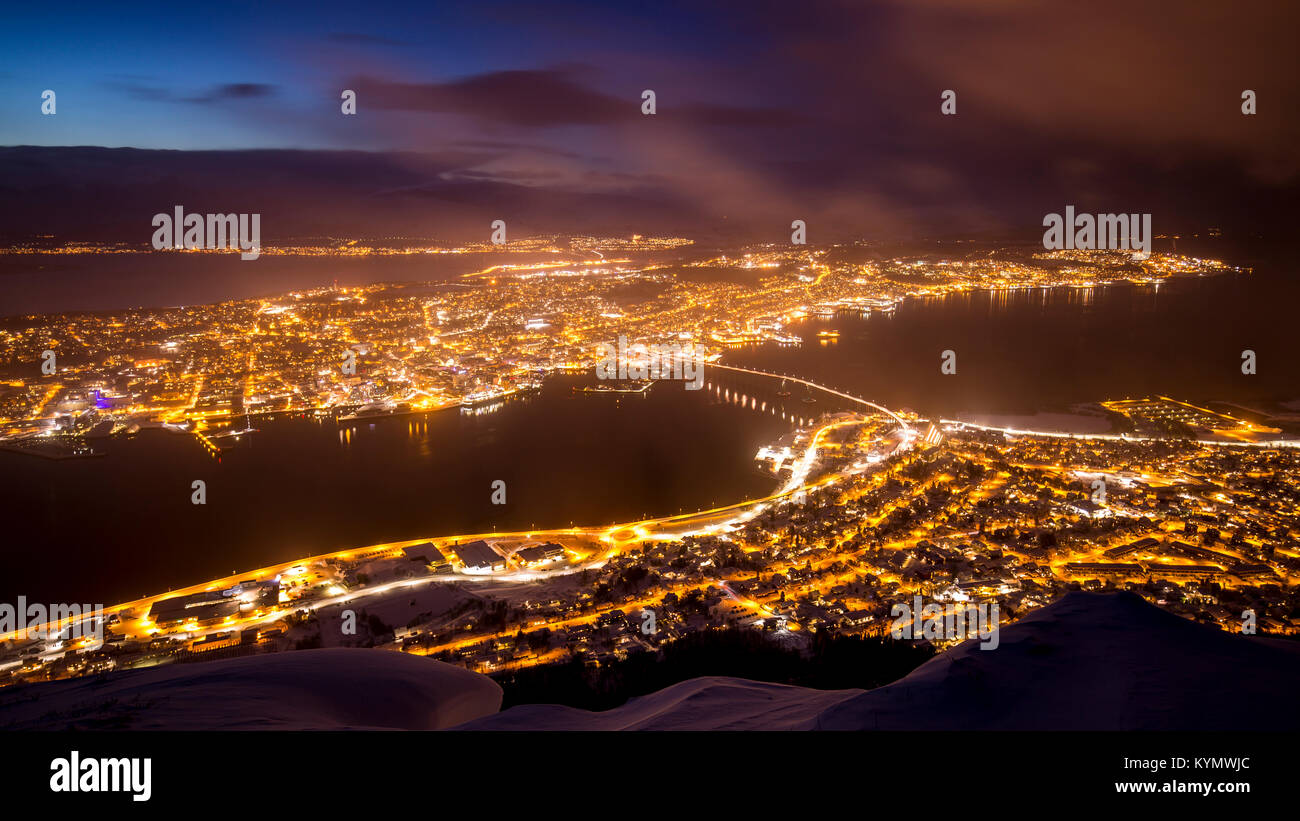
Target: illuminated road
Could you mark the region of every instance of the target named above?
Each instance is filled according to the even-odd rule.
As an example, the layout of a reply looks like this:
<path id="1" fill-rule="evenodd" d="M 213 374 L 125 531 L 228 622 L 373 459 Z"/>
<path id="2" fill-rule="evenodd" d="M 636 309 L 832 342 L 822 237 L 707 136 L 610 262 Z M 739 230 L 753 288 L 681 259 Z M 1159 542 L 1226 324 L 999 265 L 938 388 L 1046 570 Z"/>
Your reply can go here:
<path id="1" fill-rule="evenodd" d="M 1086 440 L 1099 440 L 1123 442 L 1170 442 L 1167 437 L 1148 437 L 1126 434 L 1089 434 L 1030 430 L 979 424 L 960 420 L 940 419 L 940 424 L 946 427 L 953 426 L 996 432 L 1013 435 Z M 1268 448 L 1285 447 L 1300 447 L 1300 439 L 1290 439 L 1253 442 L 1234 440 L 1193 439 L 1196 444 Z"/>
<path id="2" fill-rule="evenodd" d="M 292 602 L 259 616 L 231 618 L 222 623 L 198 629 L 177 629 L 191 639 L 271 623 L 297 610 L 316 610 L 423 584 L 482 581 L 539 581 L 602 566 L 624 547 L 646 541 L 680 539 L 684 536 L 716 533 L 754 518 L 776 502 L 841 481 L 845 473 L 833 473 L 808 482 L 826 434 L 841 427 L 862 424 L 864 417 L 827 423 L 815 432 L 802 456 L 791 465 L 792 476 L 781 489 L 770 495 L 700 511 L 607 526 L 455 535 L 435 538 L 423 537 L 299 559 L 104 608 L 103 617 L 120 616 L 119 631 L 136 638 L 165 633 L 143 618 L 155 602 L 183 595 L 227 589 L 244 580 L 264 580 L 287 574 L 292 569 L 334 559 L 349 561 L 395 557 L 403 548 L 430 542 L 440 545 L 483 539 L 499 540 L 580 537 L 605 546 L 584 560 L 556 570 L 517 570 L 479 575 L 461 573 L 420 577 L 367 586 L 307 602 Z M 908 449 L 914 440 L 914 430 L 899 415 L 875 403 L 798 378 L 738 367 L 708 363 L 709 367 L 796 382 L 870 408 L 895 420 L 905 432 L 894 452 Z M 40 626 L 50 636 L 79 621 L 74 618 Z M 58 658 L 63 649 L 42 654 L 41 659 Z M 0 641 L 18 638 L 16 631 L 0 636 Z M 27 632 L 38 628 L 27 625 Z"/>

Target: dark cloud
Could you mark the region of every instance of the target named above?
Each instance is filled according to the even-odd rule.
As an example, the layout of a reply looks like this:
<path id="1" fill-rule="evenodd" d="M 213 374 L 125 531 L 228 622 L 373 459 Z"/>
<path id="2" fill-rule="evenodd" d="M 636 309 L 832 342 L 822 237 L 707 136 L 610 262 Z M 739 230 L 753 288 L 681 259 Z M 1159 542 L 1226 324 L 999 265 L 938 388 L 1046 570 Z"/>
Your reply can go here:
<path id="1" fill-rule="evenodd" d="M 619 97 L 593 89 L 576 79 L 577 67 L 490 72 L 446 82 L 413 83 L 358 76 L 347 85 L 365 96 L 365 105 L 380 109 L 463 115 L 496 124 L 520 127 L 593 126 L 633 123 L 644 116 L 641 111 L 643 89 L 630 89 L 626 97 Z M 785 125 L 801 120 L 791 112 L 713 104 L 690 103 L 675 105 L 670 99 L 660 103 L 662 116 L 696 126 L 752 126 Z"/>
<path id="2" fill-rule="evenodd" d="M 128 82 L 116 81 L 108 85 L 127 94 L 134 99 L 156 102 L 207 104 L 271 97 L 275 92 L 275 85 L 260 83 L 232 83 L 215 86 L 202 93 L 187 95 L 168 88 L 136 82 Z"/>
<path id="3" fill-rule="evenodd" d="M 547 171 L 537 168 L 513 181 L 508 172 L 475 174 L 467 170 L 492 159 L 494 155 L 469 152 L 423 153 L 267 150 L 225 151 L 181 151 L 17 146 L 0 148 L 0 167 L 6 170 L 4 186 L 0 186 L 0 212 L 8 216 L 0 228 L 0 242 L 52 234 L 61 240 L 86 239 L 147 245 L 152 233 L 151 216 L 180 204 L 193 213 L 262 213 L 263 236 L 269 242 L 288 237 L 315 236 L 375 237 L 400 235 L 458 241 L 487 238 L 492 220 L 506 218 L 519 237 L 535 232 L 565 232 L 580 224 L 595 232 L 630 233 L 646 225 L 667 225 L 670 219 L 699 220 L 697 209 L 662 190 L 635 194 L 537 188 L 531 184 Z"/>
<path id="4" fill-rule="evenodd" d="M 274 93 L 274 86 L 269 84 L 255 83 L 233 83 L 219 86 L 204 94 L 188 99 L 192 102 L 217 102 L 227 100 L 238 100 L 268 97 Z"/>
<path id="5" fill-rule="evenodd" d="M 499 123 L 525 127 L 608 124 L 626 120 L 629 116 L 629 104 L 587 88 L 574 81 L 564 70 L 520 70 L 494 72 L 443 83 L 408 83 L 361 76 L 348 84 L 356 89 L 365 106 L 377 109 L 459 114 Z M 631 112 L 637 113 L 636 105 L 632 105 Z"/>

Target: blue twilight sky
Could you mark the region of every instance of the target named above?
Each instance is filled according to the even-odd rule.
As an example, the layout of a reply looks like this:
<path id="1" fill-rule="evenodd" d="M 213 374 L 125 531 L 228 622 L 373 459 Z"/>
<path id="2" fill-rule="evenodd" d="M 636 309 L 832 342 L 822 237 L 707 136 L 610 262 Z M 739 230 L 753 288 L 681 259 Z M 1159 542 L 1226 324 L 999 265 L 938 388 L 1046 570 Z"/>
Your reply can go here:
<path id="1" fill-rule="evenodd" d="M 570 66 L 584 76 L 584 84 L 637 100 L 643 87 L 679 90 L 689 97 L 770 97 L 776 88 L 717 90 L 729 74 L 746 75 L 771 39 L 736 23 L 735 10 L 695 3 L 656 3 L 643 6 L 573 2 L 557 3 L 319 3 L 304 7 L 287 3 L 233 3 L 211 4 L 34 4 L 8 12 L 0 39 L 0 113 L 3 144 L 126 146 L 175 149 L 279 147 L 308 148 L 419 148 L 420 140 L 393 130 L 361 128 L 338 117 L 338 94 L 353 77 L 374 76 L 415 83 L 451 81 L 496 72 Z M 48 87 L 58 94 L 58 117 L 40 117 L 39 94 Z"/>

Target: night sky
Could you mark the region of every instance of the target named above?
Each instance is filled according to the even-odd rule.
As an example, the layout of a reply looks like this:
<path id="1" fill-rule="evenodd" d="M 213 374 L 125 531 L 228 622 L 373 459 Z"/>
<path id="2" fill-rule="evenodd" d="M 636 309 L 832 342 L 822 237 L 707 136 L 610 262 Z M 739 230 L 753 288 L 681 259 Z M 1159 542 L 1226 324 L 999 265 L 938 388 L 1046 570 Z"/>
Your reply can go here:
<path id="1" fill-rule="evenodd" d="M 378 3 L 85 5 L 32 4 L 8 12 L 0 43 L 0 146 L 0 197 L 0 235 L 147 241 L 138 226 L 178 201 L 193 209 L 262 212 L 265 239 L 319 232 L 353 236 L 399 233 L 483 240 L 491 218 L 507 218 L 516 237 L 532 232 L 671 231 L 782 241 L 795 217 L 808 221 L 810 241 L 999 234 L 1031 241 L 1041 235 L 1041 217 L 1073 203 L 1081 212 L 1153 212 L 1156 233 L 1218 227 L 1248 232 L 1288 230 L 1295 213 L 1299 126 L 1294 2 L 1195 3 L 902 0 L 898 2 L 592 3 Z M 339 95 L 345 87 L 358 91 L 358 115 L 342 116 Z M 1241 115 L 1241 91 L 1258 92 L 1258 115 Z M 939 114 L 943 89 L 958 92 L 956 116 Z M 40 114 L 40 92 L 57 91 L 57 115 Z M 658 114 L 639 113 L 643 89 L 656 90 Z M 166 153 L 50 149 L 87 146 L 162 150 Z"/>

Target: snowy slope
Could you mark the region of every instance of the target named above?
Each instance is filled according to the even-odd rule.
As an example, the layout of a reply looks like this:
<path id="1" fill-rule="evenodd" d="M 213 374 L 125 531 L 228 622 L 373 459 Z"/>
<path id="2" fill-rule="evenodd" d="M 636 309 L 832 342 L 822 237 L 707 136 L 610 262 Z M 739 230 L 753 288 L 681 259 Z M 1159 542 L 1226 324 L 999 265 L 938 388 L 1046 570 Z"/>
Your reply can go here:
<path id="1" fill-rule="evenodd" d="M 435 660 L 389 651 L 361 649 L 320 649 L 268 654 L 225 660 L 164 666 L 103 676 L 0 689 L 0 729 L 248 730 L 265 729 L 440 729 L 500 710 L 501 688 L 488 678 Z"/>
<path id="2" fill-rule="evenodd" d="M 898 682 L 863 694 L 825 710 L 808 726 L 825 729 L 1188 730 L 1255 730 L 1300 729 L 1300 703 L 1293 697 L 1300 685 L 1300 643 L 1234 635 L 1169 614 L 1131 594 L 1073 593 L 1005 628 L 997 650 L 985 651 L 969 642 L 929 661 Z"/>
<path id="3" fill-rule="evenodd" d="M 898 682 L 872 690 L 819 691 L 724 678 L 699 678 L 635 699 L 618 709 L 597 713 L 550 705 L 520 706 L 470 723 L 459 729 L 660 729 L 999 730 L 1298 730 L 1300 720 L 1300 643 L 1233 635 L 1171 615 L 1131 594 L 1073 593 L 1005 628 L 996 650 L 981 650 L 973 640 L 929 661 Z"/>
<path id="4" fill-rule="evenodd" d="M 684 681 L 643 697 L 631 699 L 627 704 L 612 710 L 596 712 L 556 705 L 521 705 L 491 716 L 471 722 L 455 729 L 534 730 L 781 730 L 796 729 L 815 719 L 819 713 L 834 704 L 862 693 L 858 690 L 822 691 L 727 677 L 702 677 Z"/>

